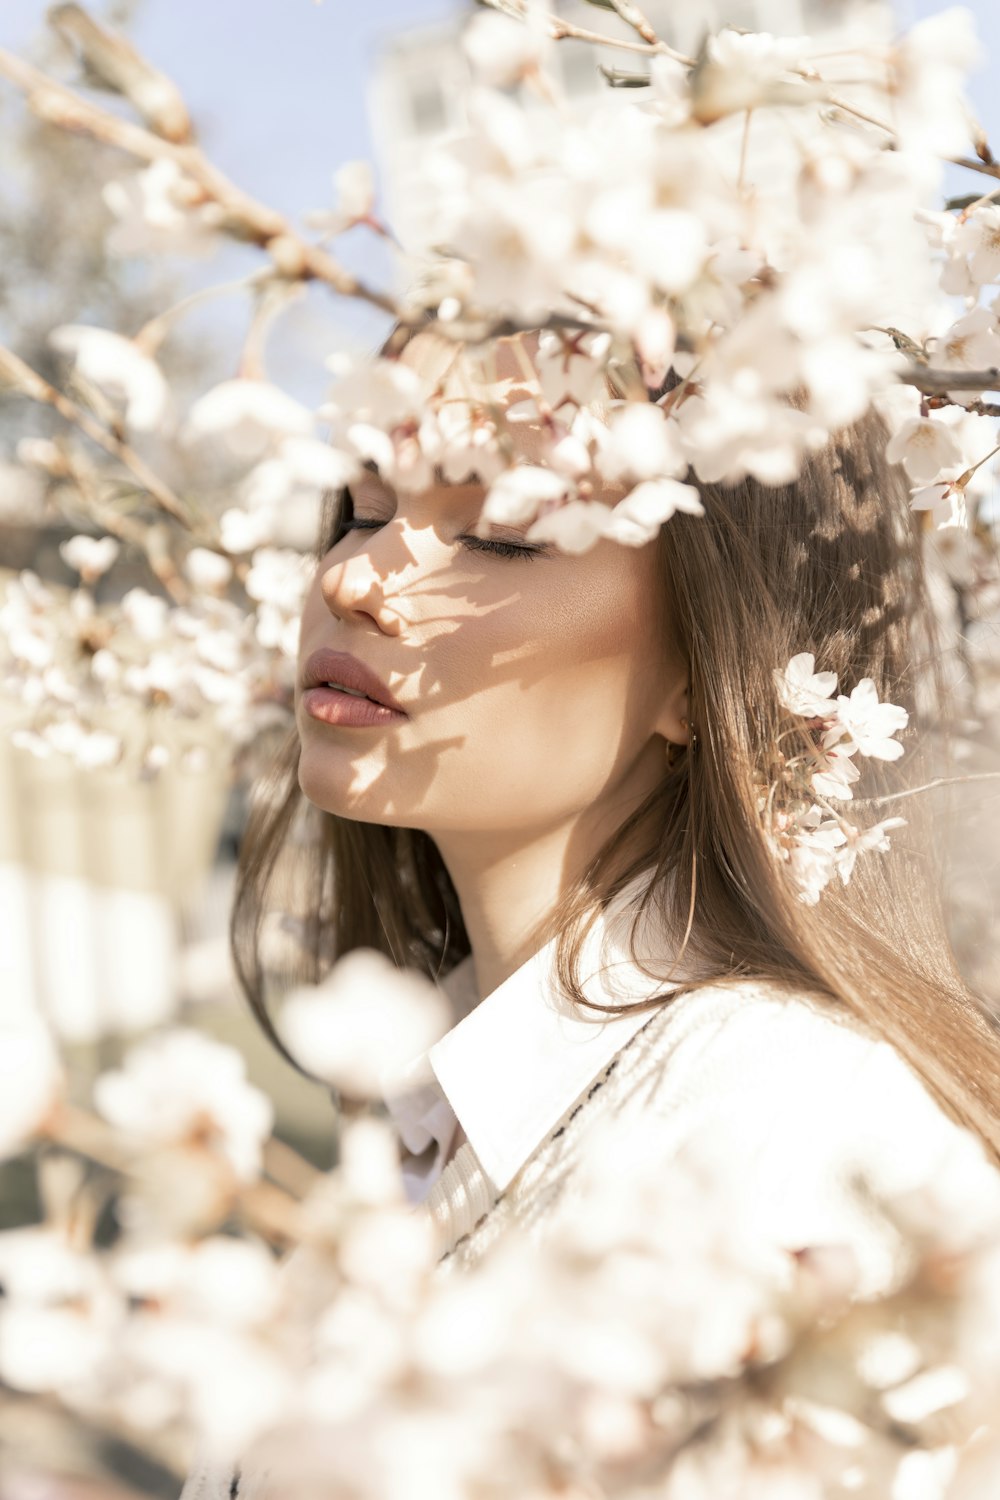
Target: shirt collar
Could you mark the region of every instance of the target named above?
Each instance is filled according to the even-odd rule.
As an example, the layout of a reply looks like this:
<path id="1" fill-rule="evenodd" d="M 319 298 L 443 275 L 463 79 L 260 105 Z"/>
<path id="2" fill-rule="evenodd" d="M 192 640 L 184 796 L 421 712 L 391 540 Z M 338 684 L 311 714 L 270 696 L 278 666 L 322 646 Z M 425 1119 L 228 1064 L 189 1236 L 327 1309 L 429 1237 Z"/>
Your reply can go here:
<path id="1" fill-rule="evenodd" d="M 408 1151 L 422 1152 L 434 1138 L 447 1150 L 457 1117 L 484 1171 L 499 1192 L 504 1190 L 546 1135 L 614 1056 L 650 1018 L 651 1011 L 611 1016 L 573 1006 L 559 991 L 554 969 L 555 937 L 477 1004 L 472 957 L 464 958 L 441 984 L 460 1020 L 435 1044 L 405 1065 L 382 1093 Z M 631 906 L 649 880 L 648 870 L 635 878 L 595 920 L 584 940 L 579 972 L 583 996 L 602 1004 L 633 1003 L 690 977 L 680 966 L 670 972 L 675 942 L 668 937 L 655 900 L 649 906 L 630 945 Z"/>

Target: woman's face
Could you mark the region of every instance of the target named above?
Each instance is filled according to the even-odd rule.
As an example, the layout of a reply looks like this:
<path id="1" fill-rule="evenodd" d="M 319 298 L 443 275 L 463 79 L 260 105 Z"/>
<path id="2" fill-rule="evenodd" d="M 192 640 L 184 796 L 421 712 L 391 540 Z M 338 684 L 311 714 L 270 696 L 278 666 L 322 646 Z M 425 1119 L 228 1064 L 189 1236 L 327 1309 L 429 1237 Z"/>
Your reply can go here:
<path id="1" fill-rule="evenodd" d="M 430 835 L 472 833 L 517 843 L 580 817 L 609 835 L 664 775 L 664 739 L 685 740 L 685 671 L 666 645 L 656 542 L 635 548 L 604 539 L 584 554 L 562 553 L 552 546 L 499 556 L 472 533 L 485 495 L 482 485 L 436 486 L 421 494 L 396 494 L 372 472 L 351 488 L 354 525 L 321 559 L 306 598 L 301 623 L 296 715 L 301 744 L 298 782 L 307 799 L 326 811 L 361 821 L 419 829 Z M 303 703 L 302 671 L 310 654 L 322 646 L 353 654 L 374 670 L 409 717 L 364 728 L 325 724 L 310 716 Z M 523 548 L 527 524 L 491 527 L 487 538 Z"/>

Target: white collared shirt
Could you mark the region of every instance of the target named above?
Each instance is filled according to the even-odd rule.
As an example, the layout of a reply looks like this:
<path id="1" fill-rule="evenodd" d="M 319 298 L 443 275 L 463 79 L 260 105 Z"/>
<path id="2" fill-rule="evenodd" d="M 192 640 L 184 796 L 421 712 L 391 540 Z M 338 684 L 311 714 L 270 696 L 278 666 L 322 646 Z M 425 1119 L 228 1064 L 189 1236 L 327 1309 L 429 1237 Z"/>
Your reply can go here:
<path id="1" fill-rule="evenodd" d="M 408 1154 L 401 1162 L 405 1189 L 411 1202 L 423 1202 L 443 1171 L 459 1122 L 488 1179 L 501 1193 L 549 1131 L 615 1055 L 650 1018 L 651 1010 L 613 1017 L 571 1006 L 560 994 L 553 970 L 556 939 L 551 940 L 486 997 L 477 1000 L 472 956 L 465 957 L 440 984 L 452 1003 L 457 1023 L 427 1051 L 410 1060 L 393 1080 L 383 1079 L 383 1099 Z M 583 995 L 602 1004 L 630 1003 L 666 989 L 685 975 L 681 967 L 672 969 L 673 946 L 654 903 L 637 930 L 634 950 L 628 939 L 633 905 L 649 880 L 645 871 L 628 884 L 605 913 L 598 915 L 585 939 L 579 973 Z M 643 973 L 636 959 L 652 970 L 653 977 Z"/>

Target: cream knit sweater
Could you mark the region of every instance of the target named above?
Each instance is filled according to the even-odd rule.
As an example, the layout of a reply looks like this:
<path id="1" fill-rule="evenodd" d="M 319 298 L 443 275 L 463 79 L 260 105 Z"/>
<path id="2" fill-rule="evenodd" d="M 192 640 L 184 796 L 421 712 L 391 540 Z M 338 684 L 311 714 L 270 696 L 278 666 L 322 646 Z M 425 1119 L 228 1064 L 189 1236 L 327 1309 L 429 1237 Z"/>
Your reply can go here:
<path id="1" fill-rule="evenodd" d="M 894 1194 L 933 1181 L 946 1203 L 950 1184 L 960 1186 L 960 1202 L 979 1204 L 985 1219 L 1000 1210 L 1000 1173 L 988 1160 L 979 1140 L 947 1118 L 897 1051 L 826 999 L 755 982 L 703 986 L 661 1006 L 604 1067 L 499 1194 L 466 1140 L 414 1212 L 428 1212 L 436 1226 L 440 1253 L 437 1275 L 448 1276 L 479 1261 L 512 1228 L 536 1238 L 544 1234 L 576 1190 L 577 1168 L 609 1119 L 640 1116 L 665 1173 L 686 1143 L 721 1133 L 748 1185 L 755 1223 L 783 1247 L 846 1241 L 855 1251 L 862 1270 L 862 1294 L 875 1294 L 892 1280 L 894 1234 L 849 1188 L 851 1169 L 862 1166 L 874 1186 Z M 265 1474 L 241 1473 L 238 1466 L 208 1462 L 193 1466 L 180 1500 L 269 1500 L 281 1492 Z M 917 1492 L 923 1500 L 937 1500 L 925 1483 Z M 902 1489 L 893 1500 L 910 1500 Z"/>

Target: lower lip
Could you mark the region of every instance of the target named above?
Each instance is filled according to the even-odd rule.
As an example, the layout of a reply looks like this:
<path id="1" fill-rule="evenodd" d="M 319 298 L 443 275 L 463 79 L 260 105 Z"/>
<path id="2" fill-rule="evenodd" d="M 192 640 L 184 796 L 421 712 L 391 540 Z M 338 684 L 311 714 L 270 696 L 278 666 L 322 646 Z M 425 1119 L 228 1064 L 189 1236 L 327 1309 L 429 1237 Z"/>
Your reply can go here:
<path id="1" fill-rule="evenodd" d="M 371 727 L 385 725 L 404 720 L 407 714 L 391 709 L 367 699 L 344 693 L 336 689 L 319 686 L 311 688 L 304 692 L 302 701 L 307 713 L 319 721 L 330 724 L 357 727 Z"/>

